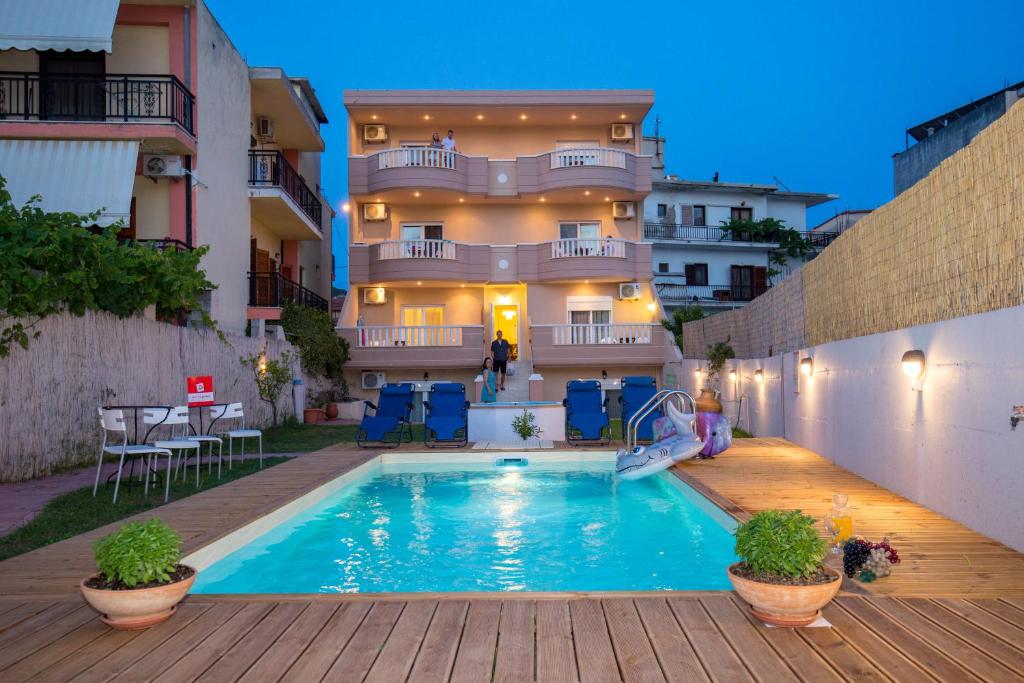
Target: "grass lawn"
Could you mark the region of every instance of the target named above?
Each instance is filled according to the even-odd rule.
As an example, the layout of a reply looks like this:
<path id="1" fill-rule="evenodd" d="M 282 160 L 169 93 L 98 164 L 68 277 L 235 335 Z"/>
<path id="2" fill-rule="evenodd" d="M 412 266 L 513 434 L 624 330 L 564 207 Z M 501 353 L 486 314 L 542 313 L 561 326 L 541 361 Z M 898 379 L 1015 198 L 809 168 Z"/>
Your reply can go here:
<path id="1" fill-rule="evenodd" d="M 117 504 L 111 504 L 112 487 L 101 486 L 95 498 L 92 494 L 92 487 L 88 486 L 52 499 L 33 520 L 0 539 L 0 560 L 6 559 L 163 505 L 163 486 L 158 491 L 153 490 L 145 497 L 140 487 L 120 488 Z M 257 459 L 247 459 L 244 464 L 236 460 L 231 470 L 224 467 L 221 480 L 217 479 L 215 470 L 211 477 L 207 475 L 205 465 L 201 470 L 201 488 L 195 488 L 194 470 L 190 469 L 191 476 L 171 482 L 170 501 L 174 501 L 260 471 Z M 288 460 L 283 457 L 264 457 L 264 469 Z"/>
<path id="2" fill-rule="evenodd" d="M 264 453 L 310 452 L 341 443 L 355 443 L 356 425 L 314 425 L 300 424 L 292 421 L 284 423 L 276 428 L 263 428 Z M 422 443 L 423 435 L 423 424 L 412 424 L 413 443 Z M 404 442 L 408 442 L 408 432 Z"/>

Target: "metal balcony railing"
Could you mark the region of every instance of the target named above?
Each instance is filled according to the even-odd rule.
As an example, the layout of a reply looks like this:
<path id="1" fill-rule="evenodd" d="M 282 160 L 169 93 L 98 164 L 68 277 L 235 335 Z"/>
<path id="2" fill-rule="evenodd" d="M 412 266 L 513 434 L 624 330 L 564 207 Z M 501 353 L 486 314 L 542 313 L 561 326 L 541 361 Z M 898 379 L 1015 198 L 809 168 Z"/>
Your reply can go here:
<path id="1" fill-rule="evenodd" d="M 680 302 L 687 301 L 696 303 L 707 302 L 747 302 L 766 292 L 768 286 L 737 285 L 695 285 L 662 283 L 655 285 L 660 298 L 667 301 Z"/>
<path id="2" fill-rule="evenodd" d="M 580 257 L 605 257 L 626 258 L 626 240 L 610 238 L 567 238 L 550 242 L 552 259 Z"/>
<path id="3" fill-rule="evenodd" d="M 176 124 L 190 134 L 194 133 L 194 96 L 174 75 L 86 74 L 44 74 L 37 72 L 0 72 L 0 120 L 76 121 L 101 122 L 164 122 Z"/>
<path id="4" fill-rule="evenodd" d="M 280 151 L 272 150 L 267 151 L 257 150 L 250 150 L 249 155 L 250 164 L 249 185 L 256 187 L 279 187 L 295 201 L 306 215 L 315 223 L 319 230 L 321 225 L 322 207 L 319 197 L 309 188 L 298 173 Z"/>
<path id="5" fill-rule="evenodd" d="M 329 307 L 327 300 L 314 292 L 291 280 L 284 277 L 278 272 L 250 272 L 248 276 L 249 282 L 249 305 L 256 307 L 280 307 L 287 303 L 292 303 L 319 310 L 327 311 Z"/>

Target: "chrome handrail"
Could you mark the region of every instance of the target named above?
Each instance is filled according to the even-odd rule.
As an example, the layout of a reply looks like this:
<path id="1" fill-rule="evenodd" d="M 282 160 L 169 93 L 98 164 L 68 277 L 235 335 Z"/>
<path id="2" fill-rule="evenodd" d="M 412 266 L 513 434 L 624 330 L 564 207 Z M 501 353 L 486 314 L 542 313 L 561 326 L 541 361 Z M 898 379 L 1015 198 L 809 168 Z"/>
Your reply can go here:
<path id="1" fill-rule="evenodd" d="M 670 399 L 677 396 L 684 396 L 691 402 L 692 414 L 696 415 L 696 405 L 695 400 L 691 395 L 684 391 L 676 389 L 664 389 L 659 391 L 653 396 L 639 409 L 633 415 L 628 421 L 624 435 L 627 454 L 636 446 L 636 433 L 641 422 L 649 415 Z"/>

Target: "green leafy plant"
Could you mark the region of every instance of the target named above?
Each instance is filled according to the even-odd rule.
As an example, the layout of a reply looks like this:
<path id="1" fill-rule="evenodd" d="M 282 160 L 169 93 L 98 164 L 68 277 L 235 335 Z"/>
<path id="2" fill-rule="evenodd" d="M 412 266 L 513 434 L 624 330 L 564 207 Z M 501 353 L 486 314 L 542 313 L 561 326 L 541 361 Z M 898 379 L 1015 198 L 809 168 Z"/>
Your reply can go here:
<path id="1" fill-rule="evenodd" d="M 774 218 L 765 218 L 758 220 L 747 220 L 733 219 L 723 224 L 721 228 L 731 239 L 761 243 L 777 243 L 778 247 L 769 252 L 769 262 L 772 266 L 767 269 L 768 278 L 781 274 L 780 268 L 785 265 L 787 258 L 801 258 L 814 250 L 811 242 L 800 231 L 786 226 L 785 221 Z"/>
<path id="2" fill-rule="evenodd" d="M 536 418 L 534 414 L 528 410 L 524 409 L 522 414 L 513 418 L 512 423 L 512 428 L 520 437 L 524 442 L 533 437 L 538 437 L 542 434 L 542 430 L 536 423 Z"/>
<path id="3" fill-rule="evenodd" d="M 272 413 L 272 425 L 276 428 L 278 424 L 278 413 L 277 402 L 284 387 L 292 381 L 292 373 L 290 367 L 294 355 L 286 351 L 281 354 L 280 359 L 267 358 L 265 352 L 241 357 L 240 362 L 251 369 L 257 386 L 260 399 L 271 405 Z"/>
<path id="4" fill-rule="evenodd" d="M 180 536 L 157 517 L 145 522 L 133 522 L 124 525 L 115 532 L 96 541 L 93 547 L 97 567 L 107 580 L 113 582 L 118 581 L 131 588 L 140 583 L 169 582 L 180 558 Z"/>
<path id="5" fill-rule="evenodd" d="M 175 318 L 181 310 L 201 310 L 205 324 L 216 327 L 199 303 L 199 296 L 214 287 L 198 264 L 209 248 L 201 247 L 191 251 L 159 250 L 138 243 L 119 240 L 117 234 L 121 226 L 114 225 L 97 232 L 86 227 L 95 223 L 100 212 L 86 215 L 45 212 L 39 206 L 38 195 L 19 208 L 13 203 L 4 178 L 0 176 L 0 358 L 8 356 L 16 345 L 27 350 L 31 339 L 38 338 L 40 331 L 32 329 L 48 316 L 62 312 L 81 317 L 87 311 L 106 311 L 123 318 L 155 305 L 161 319 Z"/>
<path id="6" fill-rule="evenodd" d="M 728 360 L 735 358 L 735 352 L 729 343 L 731 338 L 727 338 L 725 342 L 718 342 L 708 346 L 708 361 L 706 367 L 707 386 L 711 388 L 715 387 Z"/>
<path id="7" fill-rule="evenodd" d="M 342 367 L 349 357 L 349 346 L 346 340 L 338 335 L 328 313 L 324 311 L 289 303 L 284 306 L 281 322 L 287 338 L 298 348 L 303 369 L 311 375 L 337 380 L 342 377 Z"/>
<path id="8" fill-rule="evenodd" d="M 826 541 L 819 536 L 815 528 L 815 519 L 798 511 L 766 510 L 757 514 L 737 528 L 735 551 L 747 568 L 755 572 L 783 577 L 811 577 L 817 572 L 828 549 Z"/>
<path id="9" fill-rule="evenodd" d="M 671 318 L 661 320 L 662 324 L 665 328 L 673 333 L 675 343 L 682 352 L 683 350 L 683 332 L 685 323 L 702 319 L 705 317 L 705 311 L 698 305 L 692 306 L 685 306 L 674 309 Z"/>

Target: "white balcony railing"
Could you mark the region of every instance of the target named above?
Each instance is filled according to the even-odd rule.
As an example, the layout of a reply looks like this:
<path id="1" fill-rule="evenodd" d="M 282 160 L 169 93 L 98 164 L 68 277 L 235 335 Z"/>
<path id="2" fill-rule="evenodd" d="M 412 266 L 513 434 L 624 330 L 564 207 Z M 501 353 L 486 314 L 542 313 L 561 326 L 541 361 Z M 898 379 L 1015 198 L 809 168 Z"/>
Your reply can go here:
<path id="1" fill-rule="evenodd" d="M 543 326 L 552 328 L 552 344 L 557 345 L 604 344 L 651 344 L 657 325 L 650 323 L 624 323 L 620 324 L 566 324 Z"/>
<path id="2" fill-rule="evenodd" d="M 405 167 L 428 167 L 454 170 L 456 166 L 456 157 L 460 156 L 455 152 L 431 147 L 405 147 L 393 149 L 383 150 L 375 154 L 378 161 L 378 169 Z"/>
<path id="3" fill-rule="evenodd" d="M 603 257 L 626 258 L 626 240 L 607 238 L 567 238 L 551 242 L 551 259 L 579 257 Z"/>
<path id="4" fill-rule="evenodd" d="M 588 166 L 601 166 L 619 168 L 626 168 L 626 152 L 620 149 L 604 148 L 566 148 L 556 150 L 550 153 L 551 168 L 555 169 Z"/>
<path id="5" fill-rule="evenodd" d="M 426 239 L 422 240 L 408 240 L 386 241 L 378 243 L 378 260 L 404 259 L 436 259 L 452 260 L 456 259 L 456 244 L 448 240 Z"/>
<path id="6" fill-rule="evenodd" d="M 382 347 L 458 347 L 462 346 L 463 327 L 455 326 L 434 325 L 436 326 L 362 326 L 357 328 L 358 345 L 363 348 Z"/>

